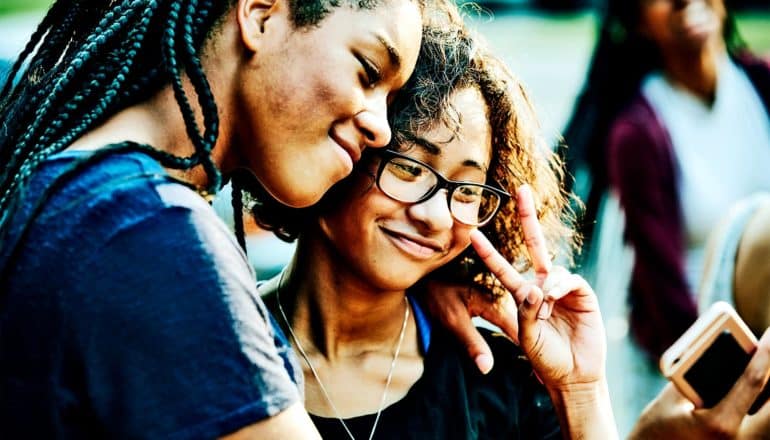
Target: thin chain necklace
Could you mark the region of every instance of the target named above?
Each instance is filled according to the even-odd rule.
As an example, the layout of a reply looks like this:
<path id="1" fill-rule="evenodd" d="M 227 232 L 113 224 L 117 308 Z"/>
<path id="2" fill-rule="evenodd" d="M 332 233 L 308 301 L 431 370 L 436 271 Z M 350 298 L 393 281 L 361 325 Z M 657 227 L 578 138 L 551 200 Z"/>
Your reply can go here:
<path id="1" fill-rule="evenodd" d="M 341 416 L 319 376 L 309 357 L 303 348 L 282 306 L 280 296 L 280 292 L 283 282 L 284 270 L 280 275 L 278 285 L 276 291 L 276 298 L 279 310 L 301 355 L 309 367 L 314 377 L 318 383 L 323 395 L 331 407 L 336 417 L 342 425 L 351 440 L 356 440 L 352 433 Z M 405 309 L 404 318 L 395 352 L 391 364 L 379 407 L 371 430 L 368 439 L 372 440 L 381 414 L 384 408 L 389 387 L 391 383 L 396 364 L 404 338 L 410 312 L 408 300 L 405 295 Z"/>

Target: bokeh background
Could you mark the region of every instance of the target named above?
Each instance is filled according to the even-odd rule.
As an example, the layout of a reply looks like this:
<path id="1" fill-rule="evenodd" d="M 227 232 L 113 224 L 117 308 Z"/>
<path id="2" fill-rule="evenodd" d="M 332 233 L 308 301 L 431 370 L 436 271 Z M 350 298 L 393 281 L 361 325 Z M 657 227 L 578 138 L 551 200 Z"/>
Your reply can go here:
<path id="1" fill-rule="evenodd" d="M 526 85 L 538 111 L 544 132 L 555 144 L 566 123 L 583 80 L 597 32 L 601 2 L 586 0 L 499 0 L 494 2 L 477 1 L 478 7 L 465 7 L 472 26 L 480 31 Z M 594 258 L 577 269 L 591 282 L 599 296 L 607 328 L 609 353 L 608 374 L 615 415 L 622 435 L 626 434 L 643 407 L 658 391 L 663 381 L 651 379 L 655 374 L 629 341 L 626 317 L 626 294 L 632 255 L 623 245 L 621 237 L 623 220 L 616 201 L 610 198 L 606 202 L 599 218 L 598 232 L 594 246 Z M 16 57 L 50 4 L 50 0 L 0 0 L 0 73 Z M 739 29 L 749 46 L 758 54 L 770 58 L 770 0 L 745 0 L 730 2 L 737 13 Z M 262 278 L 275 274 L 291 255 L 292 247 L 251 225 L 248 241 L 250 248 L 268 248 L 270 252 L 250 252 L 252 262 Z M 224 217 L 230 216 L 228 197 L 222 197 L 216 205 Z"/>

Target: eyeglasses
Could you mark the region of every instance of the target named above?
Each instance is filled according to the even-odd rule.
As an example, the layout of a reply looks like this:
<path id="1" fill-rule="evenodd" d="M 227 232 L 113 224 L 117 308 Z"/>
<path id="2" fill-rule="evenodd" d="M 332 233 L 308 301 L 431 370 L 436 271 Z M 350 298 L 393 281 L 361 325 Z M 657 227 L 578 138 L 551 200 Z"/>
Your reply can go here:
<path id="1" fill-rule="evenodd" d="M 381 159 L 376 176 L 376 183 L 379 189 L 388 196 L 397 201 L 416 204 L 428 200 L 437 192 L 443 189 L 447 189 L 447 202 L 453 218 L 459 222 L 471 226 L 481 226 L 490 221 L 499 210 L 503 202 L 510 198 L 510 194 L 500 189 L 487 185 L 470 182 L 454 181 L 447 179 L 429 165 L 392 150 L 380 149 L 376 153 Z"/>

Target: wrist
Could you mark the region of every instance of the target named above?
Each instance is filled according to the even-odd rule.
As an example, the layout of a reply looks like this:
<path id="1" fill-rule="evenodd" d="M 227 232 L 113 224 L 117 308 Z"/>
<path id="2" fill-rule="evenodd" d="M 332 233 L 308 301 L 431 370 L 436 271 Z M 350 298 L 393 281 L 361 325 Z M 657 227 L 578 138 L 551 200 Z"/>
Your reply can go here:
<path id="1" fill-rule="evenodd" d="M 576 383 L 547 388 L 561 422 L 562 430 L 566 433 L 568 438 L 593 438 L 614 439 L 618 437 L 610 401 L 607 383 L 604 378 L 596 381 L 583 383 Z"/>
<path id="2" fill-rule="evenodd" d="M 579 402 L 585 401 L 586 402 L 602 398 L 603 395 L 608 394 L 608 386 L 605 378 L 601 378 L 594 381 L 586 382 L 564 384 L 552 385 L 546 385 L 551 396 L 557 398 L 568 398 L 570 401 Z"/>

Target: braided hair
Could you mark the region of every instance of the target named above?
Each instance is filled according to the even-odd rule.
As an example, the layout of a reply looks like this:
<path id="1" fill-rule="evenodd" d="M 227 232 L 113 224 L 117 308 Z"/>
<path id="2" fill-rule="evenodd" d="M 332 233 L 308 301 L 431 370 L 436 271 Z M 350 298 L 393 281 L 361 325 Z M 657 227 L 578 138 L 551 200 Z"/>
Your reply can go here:
<path id="1" fill-rule="evenodd" d="M 0 89 L 0 191 L 0 235 L 6 228 L 25 184 L 36 170 L 50 155 L 62 151 L 78 138 L 120 110 L 147 99 L 170 83 L 185 123 L 186 131 L 196 150 L 188 157 L 179 157 L 145 145 L 129 142 L 113 145 L 114 149 L 142 150 L 168 168 L 187 169 L 201 165 L 208 176 L 208 193 L 214 193 L 221 187 L 222 178 L 210 154 L 218 138 L 219 124 L 217 106 L 201 64 L 200 52 L 204 42 L 237 0 L 56 0 L 40 23 L 11 69 L 5 83 Z M 289 0 L 293 25 L 300 27 L 318 23 L 335 7 L 340 5 L 340 0 Z M 182 73 L 189 78 L 203 116 L 203 127 L 199 126 L 187 93 L 182 86 Z M 351 1 L 353 7 L 366 8 L 376 6 L 377 0 Z M 242 198 L 241 190 L 234 192 L 233 197 Z"/>

